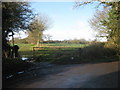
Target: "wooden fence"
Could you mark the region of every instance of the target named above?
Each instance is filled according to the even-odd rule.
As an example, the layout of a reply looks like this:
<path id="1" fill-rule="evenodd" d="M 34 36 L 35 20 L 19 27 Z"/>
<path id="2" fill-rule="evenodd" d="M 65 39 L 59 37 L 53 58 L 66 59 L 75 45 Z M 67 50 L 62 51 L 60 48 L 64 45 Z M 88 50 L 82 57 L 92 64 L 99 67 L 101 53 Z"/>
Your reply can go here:
<path id="1" fill-rule="evenodd" d="M 79 47 L 72 47 L 60 46 L 51 46 L 49 47 L 33 47 L 33 51 L 39 50 L 43 50 L 47 48 L 56 49 L 57 50 L 65 48 L 81 48 Z"/>

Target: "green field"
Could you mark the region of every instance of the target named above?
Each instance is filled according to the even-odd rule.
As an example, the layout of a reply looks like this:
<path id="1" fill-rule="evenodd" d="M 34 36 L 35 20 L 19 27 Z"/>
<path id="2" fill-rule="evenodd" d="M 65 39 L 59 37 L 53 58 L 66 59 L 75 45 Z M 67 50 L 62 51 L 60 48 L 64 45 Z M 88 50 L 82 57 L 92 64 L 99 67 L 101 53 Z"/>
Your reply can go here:
<path id="1" fill-rule="evenodd" d="M 73 44 L 61 43 L 54 43 L 52 44 L 44 44 L 42 45 L 49 46 L 59 46 L 72 47 L 84 47 L 88 45 L 86 44 Z"/>
<path id="2" fill-rule="evenodd" d="M 58 59 L 65 57 L 70 57 L 72 54 L 72 56 L 76 53 L 78 52 L 78 48 L 82 48 L 89 45 L 85 44 L 70 44 L 58 43 L 56 44 L 42 44 L 42 47 L 46 47 L 44 49 L 40 50 L 33 51 L 33 47 L 35 47 L 35 45 L 31 44 L 16 44 L 20 47 L 19 52 L 21 57 L 29 57 L 27 58 L 31 57 L 38 58 L 42 59 L 42 61 L 52 61 L 50 60 L 54 61 L 52 60 L 56 59 L 60 58 Z M 59 48 L 54 48 L 56 47 L 61 47 Z"/>
<path id="3" fill-rule="evenodd" d="M 45 62 L 47 61 L 61 63 L 61 62 L 64 63 L 74 63 L 72 62 L 76 63 L 93 62 L 97 62 L 110 61 L 117 60 L 116 57 L 109 53 L 109 52 L 109 48 L 106 52 L 106 49 L 103 48 L 98 46 L 90 46 L 90 48 L 88 44 L 72 44 L 56 43 L 58 44 L 54 43 L 56 44 L 43 44 L 40 46 L 45 48 L 42 49 L 33 51 L 33 47 L 37 47 L 35 45 L 31 44 L 16 44 L 20 46 L 19 53 L 21 57 L 35 58 L 34 59 L 35 61 L 40 62 Z M 79 48 L 83 48 L 82 57 L 80 54 Z M 110 51 L 112 54 L 113 52 L 114 51 Z M 106 55 L 103 53 L 107 53 Z M 101 55 L 102 54 L 104 55 Z M 110 55 L 107 55 L 108 54 Z"/>
<path id="4" fill-rule="evenodd" d="M 42 44 L 42 47 L 49 47 L 47 48 L 52 47 L 58 47 L 56 46 L 60 47 L 58 46 L 65 47 L 78 48 L 82 48 L 86 46 L 88 46 L 88 44 L 70 44 L 60 43 L 57 43 L 53 44 Z M 16 44 L 20 47 L 19 51 L 32 51 L 33 47 L 37 46 L 33 44 Z"/>

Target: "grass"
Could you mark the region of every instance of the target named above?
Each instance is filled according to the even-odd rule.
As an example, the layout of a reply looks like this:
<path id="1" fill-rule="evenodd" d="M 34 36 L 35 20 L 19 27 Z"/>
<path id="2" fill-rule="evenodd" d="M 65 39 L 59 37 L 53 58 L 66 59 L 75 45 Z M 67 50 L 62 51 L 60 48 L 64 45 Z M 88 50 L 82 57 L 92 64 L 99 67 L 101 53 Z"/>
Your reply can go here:
<path id="1" fill-rule="evenodd" d="M 17 44 L 20 48 L 19 51 L 32 51 L 32 47 L 36 46 L 33 44 L 19 44 L 21 43 Z"/>
<path id="2" fill-rule="evenodd" d="M 42 46 L 46 47 L 42 50 L 50 50 L 51 51 L 43 51 L 41 50 L 37 51 L 32 51 L 33 47 L 35 47 L 35 45 L 31 44 L 16 44 L 20 47 L 19 51 L 20 55 L 26 57 L 30 57 L 36 55 L 34 56 L 38 56 L 42 53 L 49 53 L 47 52 L 52 53 L 57 52 L 59 50 L 72 50 L 78 48 L 82 48 L 88 45 L 86 44 L 68 44 L 60 43 L 57 43 L 53 44 L 43 44 Z M 55 48 L 54 47 L 58 47 L 58 46 L 67 47 L 72 47 L 70 48 L 56 48 L 58 49 Z M 53 50 L 58 50 L 56 51 L 52 51 Z M 48 48 L 51 47 L 52 47 L 54 48 Z"/>
<path id="3" fill-rule="evenodd" d="M 50 44 L 43 44 L 48 47 L 51 46 L 59 46 L 72 47 L 76 47 L 74 48 L 80 47 L 84 47 L 88 45 L 89 44 L 73 44 L 61 43 L 54 43 Z"/>
<path id="4" fill-rule="evenodd" d="M 36 46 L 35 45 L 29 44 L 17 44 L 20 46 L 20 50 L 19 51 L 21 56 L 24 57 L 30 57 L 28 58 L 32 57 L 38 62 L 44 62 L 48 61 L 52 63 L 60 63 L 65 64 L 76 63 L 80 63 L 97 62 L 104 62 L 115 61 L 119 59 L 115 56 L 115 54 L 114 50 L 110 49 L 104 48 L 102 44 L 95 45 L 79 44 L 67 44 L 61 43 L 58 43 L 54 44 L 43 44 L 42 46 L 46 47 L 42 50 L 34 51 L 32 51 L 32 47 Z M 61 48 L 48 48 L 50 47 L 63 47 Z M 79 51 L 79 48 L 82 48 L 82 51 Z M 70 48 L 63 48 L 65 47 L 72 47 Z"/>

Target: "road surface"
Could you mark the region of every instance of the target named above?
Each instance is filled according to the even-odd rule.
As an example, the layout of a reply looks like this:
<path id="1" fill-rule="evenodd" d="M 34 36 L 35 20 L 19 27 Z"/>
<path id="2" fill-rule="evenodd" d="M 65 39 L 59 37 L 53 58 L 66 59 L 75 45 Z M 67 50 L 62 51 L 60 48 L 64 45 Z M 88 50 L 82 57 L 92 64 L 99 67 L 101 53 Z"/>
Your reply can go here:
<path id="1" fill-rule="evenodd" d="M 53 66 L 51 69 L 53 72 L 59 70 L 57 69 L 63 68 L 59 72 L 46 75 L 44 77 L 30 80 L 27 80 L 27 82 L 23 82 L 18 84 L 15 86 L 13 87 L 20 88 L 117 88 L 118 86 L 118 65 L 120 62 L 118 61 L 114 62 L 98 63 L 85 64 L 81 64 L 67 65 Z M 48 69 L 45 70 L 49 70 L 49 67 Z"/>

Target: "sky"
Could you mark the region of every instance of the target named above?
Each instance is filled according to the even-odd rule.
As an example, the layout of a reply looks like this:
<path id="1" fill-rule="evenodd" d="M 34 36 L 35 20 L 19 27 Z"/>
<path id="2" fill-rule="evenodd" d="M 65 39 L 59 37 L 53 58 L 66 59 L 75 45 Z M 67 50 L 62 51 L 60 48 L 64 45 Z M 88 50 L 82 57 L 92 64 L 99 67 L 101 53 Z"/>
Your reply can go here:
<path id="1" fill-rule="evenodd" d="M 95 4 L 83 6 L 78 8 L 74 8 L 75 3 L 73 2 L 31 2 L 31 7 L 33 8 L 33 12 L 36 13 L 38 13 L 43 16 L 45 15 L 46 17 L 47 15 L 50 20 L 51 24 L 50 23 L 50 28 L 48 28 L 45 32 L 44 30 L 44 34 L 48 34 L 52 36 L 51 40 L 62 40 L 75 39 L 79 39 L 94 40 L 95 38 L 96 33 L 92 29 L 89 23 L 88 22 L 93 16 L 95 12 L 96 8 L 95 10 Z M 23 34 L 25 33 L 22 33 L 22 37 L 24 37 Z"/>

